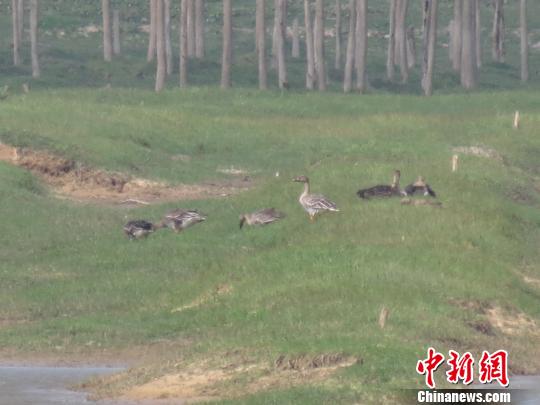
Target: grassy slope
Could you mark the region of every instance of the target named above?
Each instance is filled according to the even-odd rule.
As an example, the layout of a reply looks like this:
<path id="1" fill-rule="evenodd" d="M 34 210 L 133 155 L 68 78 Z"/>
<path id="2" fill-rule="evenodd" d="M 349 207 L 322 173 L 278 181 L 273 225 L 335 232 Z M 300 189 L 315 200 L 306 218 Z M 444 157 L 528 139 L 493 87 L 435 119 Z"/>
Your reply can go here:
<path id="1" fill-rule="evenodd" d="M 0 237 L 0 318 L 10 322 L 0 328 L 0 346 L 25 351 L 67 353 L 165 341 L 186 341 L 187 347 L 173 351 L 171 357 L 202 357 L 240 347 L 267 361 L 282 353 L 345 351 L 363 357 L 365 362 L 340 374 L 339 381 L 312 389 L 294 389 L 251 397 L 248 402 L 317 402 L 336 397 L 347 403 L 370 394 L 380 399 L 380 390 L 419 382 L 412 368 L 426 346 L 477 350 L 505 346 L 515 358 L 514 371 L 533 369 L 532 340 L 484 336 L 466 325 L 483 318 L 449 304 L 451 299 L 480 300 L 519 310 L 539 320 L 538 291 L 523 282 L 518 272 L 539 278 L 537 245 L 539 241 L 538 156 L 540 145 L 534 130 L 540 121 L 538 96 L 534 91 L 500 92 L 518 88 L 517 37 L 508 32 L 508 64 L 485 63 L 481 79 L 483 94 L 441 95 L 459 90 L 457 76 L 449 71 L 444 49 L 439 52 L 436 82 L 437 97 L 427 100 L 411 95 L 419 91 L 418 74 L 413 73 L 408 87 L 384 83 L 384 41 L 375 39 L 370 42 L 369 76 L 377 94 L 361 97 L 335 94 L 263 93 L 248 89 L 224 93 L 204 87 L 155 95 L 139 89 L 152 89 L 153 66 L 144 62 L 146 36 L 134 33 L 142 15 L 130 15 L 123 57 L 109 66 L 100 62 L 98 33 L 84 39 L 74 34 L 79 26 L 98 21 L 96 10 L 84 2 L 49 1 L 63 11 L 45 8 L 43 21 L 43 78 L 31 84 L 36 91 L 0 102 L 0 139 L 9 143 L 49 149 L 100 167 L 173 182 L 196 182 L 220 177 L 215 169 L 232 165 L 252 170 L 261 183 L 256 189 L 231 199 L 190 203 L 211 215 L 206 223 L 181 236 L 161 232 L 143 243 L 127 243 L 119 229 L 128 216 L 155 218 L 172 205 L 141 208 L 136 211 L 78 205 L 56 200 L 26 172 L 0 163 L 0 208 L 4 229 Z M 444 210 L 402 207 L 395 201 L 363 203 L 353 195 L 358 187 L 388 180 L 393 168 L 401 168 L 406 182 L 423 173 L 440 194 Z M 300 187 L 289 180 L 300 172 L 312 176 L 314 188 L 334 198 L 343 211 L 310 225 L 296 202 Z M 19 92 L 19 84 L 28 80 L 28 68 L 13 69 L 9 64 L 6 2 L 1 2 L 0 84 L 10 84 L 12 93 Z M 251 34 L 237 34 L 235 85 L 254 88 L 256 73 Z M 273 205 L 289 213 L 288 220 L 265 229 L 237 230 L 237 213 Z M 209 54 L 205 62 L 192 62 L 192 82 L 211 86 L 219 80 L 219 32 L 209 32 Z M 463 156 L 459 173 L 449 173 L 450 147 L 477 144 L 489 145 L 504 154 L 505 162 Z M 196 309 L 173 314 L 169 310 L 188 303 L 222 283 L 231 284 L 234 291 Z M 386 29 L 385 8 L 370 8 L 371 29 Z M 384 333 L 375 326 L 380 306 L 389 306 L 392 315 Z M 303 82 L 303 64 L 291 61 L 290 83 L 299 88 Z M 524 115 L 524 129 L 517 134 L 509 130 L 512 112 L 518 108 Z M 253 22 L 244 2 L 238 1 L 237 23 L 247 27 Z M 538 89 L 538 53 L 531 53 L 531 89 Z M 104 86 L 106 73 L 112 73 L 113 92 L 79 88 Z M 517 190 L 528 197 L 527 204 L 514 202 L 508 197 Z M 218 3 L 210 2 L 210 22 L 219 20 Z M 192 156 L 190 164 L 169 158 L 178 153 Z M 450 7 L 442 5 L 441 26 L 449 20 Z M 509 6 L 507 17 L 510 32 L 517 10 Z M 540 4 L 530 2 L 530 27 Z M 339 89 L 339 72 L 330 72 L 334 88 Z M 489 26 L 489 11 L 484 8 L 485 26 Z M 56 36 L 60 29 L 67 31 L 65 37 Z M 385 95 L 391 91 L 409 95 Z"/>
<path id="2" fill-rule="evenodd" d="M 355 381 L 377 381 L 384 388 L 417 381 L 411 368 L 428 343 L 441 348 L 493 348 L 504 344 L 516 358 L 515 370 L 537 367 L 523 353 L 534 343 L 526 338 L 506 341 L 502 334 L 487 338 L 466 325 L 482 316 L 462 311 L 449 302 L 455 299 L 478 300 L 522 311 L 539 321 L 538 291 L 524 283 L 518 273 L 538 277 L 539 206 L 537 157 L 540 145 L 533 131 L 540 119 L 536 94 L 529 92 L 435 97 L 429 100 L 408 96 L 345 97 L 340 95 L 280 95 L 238 91 L 230 93 L 201 89 L 183 93 L 167 92 L 160 97 L 140 91 L 113 92 L 93 91 L 34 93 L 2 103 L 3 141 L 49 147 L 93 164 L 175 182 L 215 178 L 217 167 L 235 165 L 253 171 L 262 183 L 256 189 L 230 199 L 190 203 L 209 214 L 209 221 L 181 236 L 163 232 L 139 244 L 125 241 L 119 229 L 127 217 L 157 218 L 169 205 L 126 211 L 120 208 L 83 206 L 53 199 L 24 171 L 1 164 L 1 211 L 6 219 L 0 243 L 2 267 L 0 304 L 3 318 L 30 321 L 0 330 L 0 345 L 25 350 L 69 352 L 81 347 L 122 347 L 165 339 L 191 342 L 177 356 L 206 356 L 240 347 L 266 360 L 283 353 L 344 351 L 364 357 L 365 363 L 344 373 L 343 398 L 356 395 Z M 353 193 L 360 186 L 386 180 L 395 167 L 402 169 L 406 181 L 423 173 L 440 193 L 445 209 L 403 207 L 396 201 L 360 202 Z M 343 211 L 309 225 L 296 200 L 300 188 L 289 179 L 300 172 L 312 176 L 314 188 L 334 198 Z M 290 214 L 286 221 L 264 229 L 237 230 L 237 213 L 272 205 Z M 506 162 L 463 156 L 459 173 L 450 174 L 449 161 L 452 146 L 486 144 L 502 152 Z M 171 309 L 186 304 L 224 282 L 234 291 L 196 309 L 170 314 Z M 381 305 L 391 308 L 389 327 L 382 333 L 375 324 Z M 513 109 L 524 111 L 524 129 L 518 133 L 509 129 Z M 313 392 L 294 390 L 274 395 L 307 400 Z M 514 203 L 509 197 L 516 189 L 530 198 L 527 204 Z M 177 152 L 194 156 L 190 164 L 170 160 Z M 327 386 L 318 395 L 336 395 Z"/>

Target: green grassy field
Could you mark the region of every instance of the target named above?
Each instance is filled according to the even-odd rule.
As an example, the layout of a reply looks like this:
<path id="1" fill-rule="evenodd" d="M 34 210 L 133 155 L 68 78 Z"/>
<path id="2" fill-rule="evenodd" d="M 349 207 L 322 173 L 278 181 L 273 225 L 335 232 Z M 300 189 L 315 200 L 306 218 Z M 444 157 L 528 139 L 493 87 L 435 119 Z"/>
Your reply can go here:
<path id="1" fill-rule="evenodd" d="M 0 142 L 44 150 L 99 168 L 178 185 L 231 180 L 220 169 L 233 167 L 247 171 L 255 186 L 233 197 L 151 205 L 130 209 L 116 205 L 81 203 L 56 198 L 52 190 L 26 170 L 0 161 L 0 208 L 3 230 L 0 234 L 0 353 L 14 358 L 93 359 L 136 360 L 148 350 L 144 368 L 135 369 L 119 381 L 97 389 L 111 393 L 181 370 L 185 364 L 252 362 L 271 367 L 279 355 L 346 353 L 363 361 L 318 380 L 306 378 L 289 387 L 286 380 L 262 390 L 244 390 L 255 377 L 243 375 L 219 386 L 225 398 L 245 394 L 234 403 L 385 403 L 400 393 L 394 389 L 423 386 L 414 368 L 429 346 L 445 351 L 509 350 L 512 374 L 539 372 L 540 274 L 540 156 L 538 77 L 539 53 L 531 50 L 531 80 L 526 86 L 519 83 L 518 37 L 511 33 L 517 15 L 515 7 L 507 6 L 508 40 L 507 64 L 490 63 L 486 28 L 483 66 L 478 93 L 462 93 L 457 75 L 449 69 L 445 48 L 439 47 L 434 98 L 419 98 L 418 68 L 407 86 L 384 81 L 384 39 L 370 38 L 369 75 L 372 88 L 366 96 L 303 92 L 303 62 L 290 61 L 291 92 L 257 92 L 252 33 L 236 32 L 234 89 L 224 93 L 215 88 L 219 78 L 219 30 L 208 30 L 209 56 L 202 62 L 191 61 L 193 87 L 178 91 L 176 73 L 169 80 L 169 89 L 158 95 L 151 92 L 155 65 L 145 63 L 146 35 L 137 32 L 146 11 L 131 12 L 125 26 L 124 55 L 108 66 L 100 60 L 100 34 L 78 35 L 78 28 L 100 21 L 94 4 L 57 0 L 48 2 L 42 17 L 42 79 L 30 81 L 28 67 L 14 68 L 10 65 L 7 3 L 0 0 L 0 86 L 9 85 L 8 97 L 0 102 Z M 359 188 L 390 181 L 393 169 L 400 169 L 404 185 L 423 175 L 438 193 L 443 208 L 402 206 L 398 200 L 361 201 L 354 194 Z M 206 222 L 178 235 L 162 230 L 143 241 L 129 242 L 121 229 L 128 219 L 156 220 L 172 207 L 196 208 L 209 215 Z M 301 173 L 310 176 L 314 192 L 322 192 L 336 202 L 342 211 L 323 216 L 311 224 L 297 201 L 302 186 L 290 180 Z M 273 206 L 287 213 L 286 220 L 265 228 L 238 229 L 239 214 Z M 452 148 L 471 146 L 495 149 L 495 159 L 461 154 L 458 172 L 450 172 Z M 370 7 L 370 29 L 387 30 L 385 2 Z M 248 1 L 235 1 L 235 23 L 246 28 L 254 24 Z M 209 2 L 208 24 L 219 23 L 219 2 Z M 385 328 L 381 330 L 376 322 L 383 305 L 391 311 Z M 441 26 L 447 24 L 451 11 L 450 2 L 441 3 Z M 330 70 L 333 91 L 341 87 L 341 73 Z M 515 110 L 523 114 L 520 131 L 511 130 Z M 531 29 L 540 5 L 529 1 Z M 489 27 L 489 7 L 483 7 L 484 27 Z M 21 83 L 30 82 L 32 91 L 22 95 Z M 416 2 L 410 20 L 418 26 Z M 540 40 L 539 32 L 531 30 L 531 43 Z M 112 89 L 103 89 L 110 74 Z"/>
<path id="2" fill-rule="evenodd" d="M 343 352 L 363 358 L 363 363 L 338 374 L 334 383 L 311 389 L 293 389 L 254 396 L 250 401 L 305 402 L 341 397 L 345 402 L 389 389 L 420 384 L 413 368 L 429 344 L 444 349 L 474 350 L 505 348 L 510 351 L 512 372 L 538 371 L 534 332 L 511 336 L 495 328 L 487 336 L 473 327 L 486 320 L 485 314 L 455 304 L 461 301 L 502 308 L 514 317 L 520 312 L 539 322 L 539 290 L 523 278 L 538 279 L 539 205 L 539 179 L 538 98 L 534 92 L 515 92 L 460 96 L 445 95 L 428 99 L 406 96 L 281 95 L 242 91 L 227 93 L 201 88 L 183 92 L 167 92 L 159 96 L 142 91 L 48 91 L 13 98 L 2 103 L 0 137 L 5 143 L 45 148 L 95 166 L 171 182 L 193 183 L 226 176 L 215 171 L 220 167 L 238 166 L 252 173 L 257 185 L 250 191 L 231 198 L 158 205 L 135 209 L 79 204 L 57 199 L 24 170 L 0 163 L 3 225 L 0 247 L 2 267 L 0 305 L 7 326 L 0 328 L 0 346 L 18 351 L 64 355 L 164 342 L 188 342 L 171 355 L 180 359 L 202 359 L 238 349 L 268 363 L 280 354 Z M 400 168 L 406 182 L 424 174 L 439 194 L 444 208 L 400 206 L 399 201 L 360 201 L 354 194 L 359 187 L 387 181 L 393 168 Z M 164 230 L 141 242 L 128 242 L 120 230 L 127 218 L 157 219 L 166 209 L 176 206 L 197 208 L 208 214 L 208 221 L 178 236 Z M 311 176 L 314 188 L 335 200 L 342 212 L 324 216 L 312 225 L 296 201 L 301 187 L 290 179 L 299 173 Z M 239 213 L 273 205 L 289 214 L 285 221 L 265 228 L 238 230 Z M 498 150 L 503 160 L 462 155 L 458 173 L 449 171 L 452 147 L 482 145 Z M 218 295 L 198 307 L 175 313 L 170 312 L 225 284 L 232 288 L 229 294 Z M 376 322 L 382 305 L 390 309 L 389 325 L 381 331 Z M 523 112 L 522 130 L 511 130 L 512 113 L 516 108 Z M 178 152 L 193 157 L 188 164 L 170 159 Z"/>

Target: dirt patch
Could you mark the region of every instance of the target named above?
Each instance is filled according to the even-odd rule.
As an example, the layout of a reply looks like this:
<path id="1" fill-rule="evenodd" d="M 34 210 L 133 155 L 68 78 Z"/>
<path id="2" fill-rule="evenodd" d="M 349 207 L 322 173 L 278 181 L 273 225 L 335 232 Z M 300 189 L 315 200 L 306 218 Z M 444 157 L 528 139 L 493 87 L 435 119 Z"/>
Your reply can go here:
<path id="1" fill-rule="evenodd" d="M 227 284 L 219 285 L 212 290 L 208 292 L 203 294 L 188 304 L 176 308 L 171 311 L 172 313 L 179 312 L 198 307 L 212 300 L 214 300 L 218 297 L 222 295 L 229 294 L 232 292 L 232 286 Z"/>
<path id="2" fill-rule="evenodd" d="M 503 161 L 503 157 L 494 149 L 489 147 L 483 146 L 461 146 L 453 148 L 453 152 L 468 155 L 493 159 L 499 161 Z"/>
<path id="3" fill-rule="evenodd" d="M 466 300 L 452 299 L 448 301 L 453 305 L 454 305 L 462 309 L 482 314 L 484 314 L 489 307 L 490 309 L 490 304 L 486 302 L 482 301 L 474 300 Z"/>
<path id="4" fill-rule="evenodd" d="M 24 324 L 28 324 L 30 321 L 26 319 L 8 318 L 0 318 L 0 330 L 5 328 L 9 328 L 15 326 Z"/>
<path id="5" fill-rule="evenodd" d="M 234 398 L 270 389 L 283 388 L 316 382 L 329 378 L 338 369 L 362 362 L 359 358 L 339 353 L 331 353 L 312 356 L 305 355 L 291 356 L 281 356 L 272 364 L 266 364 L 249 359 L 237 354 L 225 354 L 218 360 L 214 359 L 188 364 L 178 364 L 174 366 L 178 371 L 168 372 L 164 375 L 147 380 L 133 386 L 126 385 L 121 381 L 130 379 L 130 373 L 137 373 L 136 369 L 115 376 L 105 377 L 101 386 L 109 384 L 121 387 L 119 391 L 105 391 L 112 395 L 125 400 L 150 400 L 170 398 L 180 399 L 188 403 L 229 398 Z"/>
<path id="6" fill-rule="evenodd" d="M 468 323 L 472 328 L 485 335 L 493 336 L 497 330 L 508 336 L 540 336 L 540 328 L 534 319 L 531 318 L 524 313 L 514 309 L 506 309 L 499 306 L 495 306 L 488 303 L 479 301 L 457 300 L 450 300 L 451 303 L 463 309 L 482 315 L 483 319 Z"/>
<path id="7" fill-rule="evenodd" d="M 246 170 L 241 168 L 236 168 L 233 166 L 231 166 L 227 168 L 218 168 L 217 171 L 219 173 L 238 176 L 239 175 L 246 175 L 250 173 Z"/>
<path id="8" fill-rule="evenodd" d="M 202 370 L 198 372 L 195 371 L 168 375 L 134 388 L 120 397 L 123 399 L 132 400 L 146 400 L 172 398 L 179 398 L 186 401 L 193 402 L 197 402 L 215 399 L 219 398 L 219 392 L 213 386 L 231 378 L 234 374 L 229 371 L 223 370 Z"/>
<path id="9" fill-rule="evenodd" d="M 486 315 L 489 322 L 493 327 L 503 332 L 504 334 L 513 336 L 520 335 L 536 335 L 540 336 L 540 330 L 535 320 L 529 317 L 522 312 L 506 310 L 500 307 L 493 307 L 486 310 Z"/>
<path id="10" fill-rule="evenodd" d="M 523 275 L 523 279 L 525 282 L 526 283 L 535 287 L 540 288 L 540 279 L 535 278 Z"/>
<path id="11" fill-rule="evenodd" d="M 363 361 L 362 360 L 352 356 L 348 356 L 341 353 L 332 353 L 328 354 L 323 354 L 315 356 L 302 355 L 292 356 L 281 355 L 276 360 L 274 364 L 277 369 L 284 370 L 307 370 L 312 369 L 333 367 L 346 365 L 349 366 L 353 364 L 360 363 Z"/>
<path id="12" fill-rule="evenodd" d="M 237 179 L 226 182 L 217 182 L 187 185 L 177 185 L 173 186 L 166 183 L 132 177 L 126 174 L 96 169 L 72 160 L 57 156 L 44 151 L 36 151 L 25 148 L 16 148 L 0 143 L 0 160 L 25 168 L 30 171 L 50 187 L 58 197 L 84 202 L 90 202 L 120 204 L 147 204 L 166 201 L 192 200 L 208 198 L 226 197 L 248 189 L 253 185 L 250 178 Z"/>
<path id="13" fill-rule="evenodd" d="M 484 335 L 490 336 L 494 336 L 495 335 L 492 324 L 490 322 L 482 320 L 477 320 L 479 321 L 474 321 L 469 323 L 468 325 L 478 332 Z"/>
<path id="14" fill-rule="evenodd" d="M 532 205 L 534 203 L 535 199 L 534 197 L 527 189 L 523 188 L 514 188 L 507 193 L 508 197 L 510 198 L 517 203 L 528 205 Z"/>

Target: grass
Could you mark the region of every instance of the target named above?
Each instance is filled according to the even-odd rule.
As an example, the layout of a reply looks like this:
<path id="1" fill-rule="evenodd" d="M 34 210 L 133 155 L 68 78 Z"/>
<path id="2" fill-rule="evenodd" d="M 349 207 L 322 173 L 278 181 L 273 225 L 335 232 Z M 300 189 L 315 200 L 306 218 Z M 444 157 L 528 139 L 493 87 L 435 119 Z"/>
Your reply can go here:
<path id="1" fill-rule="evenodd" d="M 539 205 L 537 156 L 540 144 L 533 130 L 540 119 L 537 96 L 532 91 L 470 95 L 441 95 L 428 100 L 412 96 L 283 95 L 239 90 L 229 93 L 202 87 L 185 92 L 166 92 L 159 96 L 143 91 L 57 90 L 10 98 L 1 105 L 2 141 L 47 149 L 105 168 L 173 182 L 196 182 L 223 177 L 215 169 L 231 166 L 248 169 L 259 182 L 253 190 L 231 198 L 181 204 L 208 212 L 209 220 L 179 236 L 163 231 L 140 243 L 126 241 L 120 227 L 129 218 L 157 218 L 174 203 L 127 210 L 118 207 L 82 205 L 56 199 L 28 173 L 3 163 L 0 168 L 4 229 L 0 242 L 2 319 L 17 321 L 0 330 L 0 346 L 20 351 L 65 353 L 143 345 L 165 340 L 190 342 L 175 355 L 182 358 L 203 358 L 239 348 L 267 361 L 282 353 L 321 353 L 341 351 L 363 357 L 364 363 L 339 374 L 339 385 L 259 394 L 248 401 L 311 402 L 311 398 L 376 398 L 382 390 L 419 384 L 413 368 L 427 346 L 479 350 L 504 345 L 511 353 L 514 370 L 537 370 L 538 365 L 524 354 L 535 347 L 527 336 L 510 339 L 500 332 L 488 337 L 468 326 L 484 316 L 455 306 L 454 301 L 475 301 L 522 312 L 539 321 L 538 291 L 523 281 L 522 274 L 538 278 Z M 354 193 L 359 187 L 389 181 L 392 169 L 400 168 L 407 182 L 422 173 L 440 194 L 444 209 L 404 207 L 397 201 L 359 201 Z M 289 180 L 298 173 L 311 176 L 314 189 L 335 199 L 342 212 L 322 217 L 310 225 L 296 200 L 301 189 Z M 270 205 L 286 211 L 288 219 L 266 228 L 238 231 L 238 214 Z M 462 155 L 459 172 L 450 173 L 451 147 L 484 144 L 501 152 L 504 161 Z M 233 291 L 178 314 L 170 311 L 193 301 L 222 284 L 229 284 Z M 375 321 L 383 304 L 391 310 L 388 327 L 382 332 Z M 523 112 L 523 129 L 511 131 L 512 110 Z M 189 163 L 170 159 L 179 152 L 193 157 Z M 510 196 L 519 190 L 525 202 L 514 201 Z M 375 380 L 377 387 L 357 386 Z"/>
<path id="2" fill-rule="evenodd" d="M 7 2 L 0 2 L 0 85 L 10 85 L 9 98 L 0 101 L 0 141 L 13 145 L 44 149 L 97 167 L 176 184 L 228 179 L 219 169 L 231 167 L 246 169 L 256 180 L 254 189 L 229 198 L 127 209 L 116 206 L 81 204 L 58 199 L 30 173 L 0 161 L 0 209 L 4 226 L 0 236 L 0 347 L 20 354 L 68 356 L 164 345 L 166 352 L 142 373 L 143 381 L 175 369 L 168 363 L 213 358 L 238 350 L 268 364 L 280 354 L 345 352 L 362 358 L 364 362 L 340 371 L 323 383 L 268 391 L 242 397 L 244 403 L 384 403 L 390 390 L 422 385 L 413 368 L 428 346 L 465 351 L 508 349 L 512 373 L 539 372 L 535 334 L 480 333 L 474 326 L 486 322 L 486 314 L 456 305 L 461 302 L 500 307 L 510 314 L 523 313 L 540 323 L 540 291 L 523 278 L 540 279 L 538 245 L 540 241 L 539 142 L 536 130 L 540 121 L 537 68 L 540 54 L 531 50 L 531 80 L 526 87 L 519 83 L 518 40 L 511 32 L 518 10 L 511 4 L 507 5 L 508 41 L 507 64 L 492 64 L 487 56 L 489 39 L 485 34 L 484 60 L 478 93 L 464 93 L 447 62 L 445 47 L 438 50 L 434 98 L 419 98 L 419 78 L 416 70 L 406 86 L 384 80 L 384 39 L 370 38 L 368 74 L 373 88 L 367 96 L 303 92 L 304 63 L 290 60 L 291 92 L 257 92 L 252 33 L 235 32 L 234 90 L 225 93 L 215 89 L 219 76 L 219 30 L 208 32 L 208 54 L 204 61 L 190 61 L 192 88 L 176 91 L 176 73 L 169 80 L 169 89 L 158 95 L 151 93 L 155 65 L 145 63 L 146 36 L 136 30 L 146 17 L 143 8 L 125 8 L 123 55 L 111 64 L 101 62 L 100 35 L 80 36 L 77 28 L 100 21 L 96 6 L 83 1 L 43 1 L 42 42 L 43 78 L 30 81 L 28 66 L 13 68 L 10 64 Z M 400 206 L 399 201 L 360 201 L 354 194 L 359 187 L 388 182 L 397 167 L 407 184 L 421 173 L 438 192 L 444 208 Z M 120 229 L 129 218 L 158 219 L 164 211 L 178 205 L 207 212 L 209 220 L 181 235 L 160 231 L 145 241 L 129 242 Z M 301 186 L 289 180 L 302 173 L 311 177 L 313 189 L 334 199 L 342 211 L 324 216 L 311 225 L 297 201 Z M 238 214 L 272 205 L 288 214 L 286 220 L 265 228 L 238 230 Z M 453 146 L 489 146 L 502 154 L 500 160 L 461 155 L 458 173 L 449 172 Z M 387 30 L 385 1 L 370 6 L 370 29 Z M 249 27 L 253 23 L 248 1 L 236 1 L 235 25 Z M 208 23 L 220 25 L 219 2 L 209 2 Z M 386 329 L 380 330 L 376 322 L 383 304 L 391 311 Z M 522 113 L 522 128 L 515 132 L 510 127 L 515 109 Z M 341 73 L 330 70 L 331 90 L 340 90 Z M 441 5 L 441 28 L 451 16 L 450 1 Z M 171 312 L 208 295 L 211 299 L 182 312 Z M 540 5 L 529 1 L 531 28 Z M 212 295 L 216 287 L 225 284 L 232 288 L 229 294 Z M 410 21 L 419 26 L 417 3 L 413 3 Z M 20 94 L 20 84 L 31 82 L 31 93 Z M 483 9 L 484 27 L 490 27 L 488 6 Z M 531 42 L 538 41 L 538 32 L 531 31 Z M 112 89 L 103 89 L 110 74 Z M 190 161 L 174 159 L 179 155 L 189 155 Z"/>

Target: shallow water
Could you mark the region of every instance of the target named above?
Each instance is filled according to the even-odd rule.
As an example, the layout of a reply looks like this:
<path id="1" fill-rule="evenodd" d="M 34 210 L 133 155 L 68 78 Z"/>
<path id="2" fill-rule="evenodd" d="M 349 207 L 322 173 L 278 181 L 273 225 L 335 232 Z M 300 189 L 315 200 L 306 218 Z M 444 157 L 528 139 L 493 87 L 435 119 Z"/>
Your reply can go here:
<path id="1" fill-rule="evenodd" d="M 83 405 L 87 404 L 104 405 L 161 405 L 178 404 L 181 402 L 168 400 L 135 402 L 114 400 L 102 401 L 88 401 L 86 393 L 70 390 L 70 388 L 95 376 L 101 376 L 121 372 L 123 368 L 101 367 L 0 367 L 0 405 Z"/>
<path id="2" fill-rule="evenodd" d="M 525 405 L 540 405 L 540 376 L 510 376 L 510 383 L 508 388 L 512 390 L 512 404 Z M 500 387 L 497 382 L 493 384 L 483 385 L 474 385 L 470 388 L 481 389 L 499 389 Z"/>
<path id="3" fill-rule="evenodd" d="M 87 400 L 87 395 L 83 392 L 72 391 L 68 388 L 95 376 L 111 374 L 122 371 L 122 368 L 100 367 L 0 367 L 0 405 L 83 405 L 87 404 L 106 405 L 177 405 L 183 402 L 178 400 L 165 400 L 136 402 L 116 401 L 100 401 L 96 402 Z M 519 401 L 514 403 L 518 403 L 522 405 L 540 405 L 540 376 L 515 376 L 510 379 L 511 383 L 509 389 L 520 390 Z M 473 388 L 493 388 L 489 386 L 479 386 Z"/>

